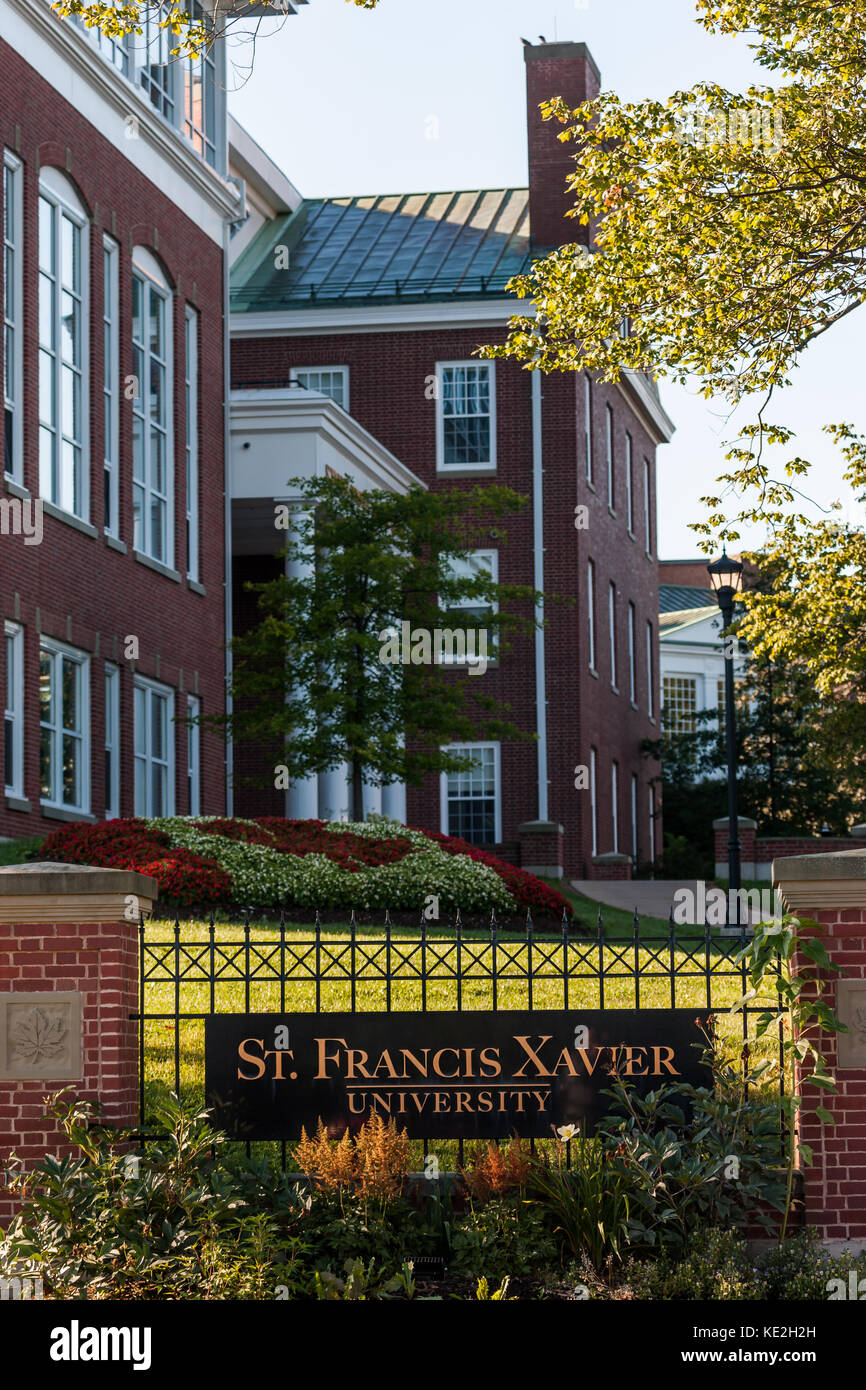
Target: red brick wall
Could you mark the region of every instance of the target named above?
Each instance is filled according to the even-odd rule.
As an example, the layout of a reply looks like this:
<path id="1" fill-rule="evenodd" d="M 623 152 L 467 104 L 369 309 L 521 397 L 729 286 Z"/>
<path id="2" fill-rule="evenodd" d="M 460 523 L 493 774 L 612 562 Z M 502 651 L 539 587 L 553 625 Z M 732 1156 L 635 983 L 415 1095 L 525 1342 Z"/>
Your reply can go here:
<path id="1" fill-rule="evenodd" d="M 836 1034 L 824 1034 L 820 1046 L 829 1071 L 835 1075 L 836 1093 L 804 1084 L 799 1115 L 799 1138 L 813 1150 L 813 1164 L 802 1166 L 808 1224 L 819 1226 L 822 1237 L 832 1240 L 866 1240 L 866 1068 L 837 1068 L 838 1046 Z M 842 967 L 844 979 L 866 979 L 866 906 L 847 909 L 830 908 L 810 913 L 824 928 L 823 937 L 833 963 Z M 836 1003 L 836 976 L 832 976 L 823 998 L 832 1009 Z M 822 1123 L 815 1112 L 820 1105 L 831 1113 L 836 1124 Z M 811 963 L 796 954 L 793 959 L 794 973 Z"/>
<path id="2" fill-rule="evenodd" d="M 224 696 L 223 260 L 221 248 L 12 50 L 0 41 L 3 100 L 0 106 L 0 142 L 16 151 L 24 163 L 24 484 L 38 496 L 37 210 L 39 165 L 55 165 L 74 183 L 91 215 L 89 242 L 90 316 L 90 520 L 100 534 L 88 537 L 46 514 L 42 545 L 25 546 L 20 536 L 0 537 L 3 560 L 2 617 L 19 619 L 25 630 L 25 794 L 34 809 L 27 814 L 0 804 L 0 834 L 14 836 L 48 832 L 58 824 L 40 816 L 39 750 L 38 623 L 44 633 L 91 653 L 91 809 L 98 818 L 104 813 L 104 661 L 117 652 L 121 683 L 121 811 L 133 814 L 132 668 L 123 657 L 123 638 L 132 633 L 140 640 L 139 672 L 180 690 L 193 691 L 195 671 L 204 714 L 219 712 Z M 120 534 L 128 553 L 112 550 L 103 537 L 102 232 L 112 234 L 120 245 L 120 383 L 132 372 L 131 323 L 131 247 L 139 242 L 157 254 L 174 289 L 174 551 L 180 584 L 153 571 L 133 559 L 131 475 L 132 467 L 132 402 L 120 397 Z M 184 306 L 188 302 L 199 312 L 200 577 L 207 594 L 196 593 L 186 582 L 183 380 Z M 225 808 L 225 750 L 222 740 L 203 731 L 201 742 L 202 809 L 217 812 Z M 186 729 L 176 725 L 177 810 L 186 811 Z M 185 716 L 185 696 L 177 695 L 176 713 Z"/>
<path id="3" fill-rule="evenodd" d="M 4 1158 L 14 1151 L 28 1167 L 49 1152 L 59 1154 L 73 1151 L 59 1141 L 57 1123 L 46 1115 L 44 1098 L 70 1085 L 79 1098 L 100 1102 L 103 1119 L 112 1126 L 135 1126 L 138 1118 L 138 1024 L 130 1016 L 138 1011 L 138 935 L 135 923 L 114 924 L 58 923 L 12 925 L 0 923 L 0 992 L 76 991 L 82 994 L 82 1081 L 0 1081 L 0 1153 Z M 0 1189 L 0 1225 L 12 1212 L 12 1199 Z"/>
<path id="4" fill-rule="evenodd" d="M 564 215 L 574 204 L 574 197 L 566 191 L 566 181 L 573 171 L 577 146 L 572 142 L 563 143 L 557 138 L 564 128 L 556 121 L 544 121 L 539 108 L 541 103 L 561 95 L 571 109 L 597 95 L 600 87 L 598 74 L 583 44 L 542 44 L 525 50 L 528 118 L 530 189 L 530 216 L 533 246 L 540 249 L 578 241 L 588 244 L 590 230 Z"/>
<path id="5" fill-rule="evenodd" d="M 591 877 L 590 792 L 574 788 L 576 765 L 589 765 L 591 745 L 598 749 L 598 852 L 613 851 L 610 762 L 619 762 L 619 848 L 631 853 L 630 778 L 638 774 L 639 860 L 652 858 L 648 830 L 647 787 L 654 768 L 639 755 L 640 739 L 657 737 L 658 726 L 647 717 L 646 622 L 651 619 L 657 645 L 657 565 L 644 551 L 643 457 L 651 463 L 651 509 L 655 508 L 655 451 L 652 442 L 615 387 L 596 383 L 592 395 L 596 492 L 585 484 L 583 382 L 579 374 L 554 374 L 543 378 L 545 591 L 551 598 L 545 640 L 547 671 L 549 818 L 565 825 L 564 866 L 568 875 Z M 349 365 L 350 413 L 429 486 L 472 487 L 476 481 L 505 485 L 530 499 L 522 511 L 499 524 L 507 530 L 508 545 L 499 545 L 499 581 L 527 585 L 533 584 L 531 378 L 517 363 L 496 362 L 498 465 L 495 477 L 458 479 L 435 473 L 435 402 L 425 399 L 425 383 L 438 361 L 469 358 L 480 342 L 502 340 L 503 332 L 440 328 L 429 331 L 379 332 L 235 340 L 232 347 L 232 386 L 287 386 L 292 366 Z M 509 706 L 516 727 L 533 733 L 536 727 L 534 636 L 531 631 L 510 636 L 511 650 L 483 678 L 484 693 Z M 502 746 L 502 839 L 515 842 L 519 823 L 538 818 L 536 744 L 514 741 Z M 440 829 L 439 778 L 429 778 L 421 789 L 408 789 L 409 823 Z M 596 563 L 598 680 L 589 674 L 587 648 L 586 558 Z M 605 478 L 605 406 L 613 406 L 616 473 L 616 516 L 608 511 Z M 619 694 L 611 689 L 607 636 L 607 593 L 610 580 L 617 582 L 617 654 Z M 627 602 L 636 608 L 637 709 L 631 707 L 628 683 Z M 634 473 L 634 537 L 628 535 L 625 516 L 625 430 L 632 434 Z M 575 529 L 575 504 L 588 507 L 589 529 Z"/>

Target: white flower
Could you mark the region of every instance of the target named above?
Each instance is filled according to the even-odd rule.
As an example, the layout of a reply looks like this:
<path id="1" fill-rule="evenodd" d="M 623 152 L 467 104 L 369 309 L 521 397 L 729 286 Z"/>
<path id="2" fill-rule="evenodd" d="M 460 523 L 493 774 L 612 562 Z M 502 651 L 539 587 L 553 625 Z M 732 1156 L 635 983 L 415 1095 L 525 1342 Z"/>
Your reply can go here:
<path id="1" fill-rule="evenodd" d="M 579 1132 L 578 1128 L 575 1124 L 572 1123 L 559 1127 L 556 1132 L 562 1141 L 568 1141 L 578 1136 Z"/>

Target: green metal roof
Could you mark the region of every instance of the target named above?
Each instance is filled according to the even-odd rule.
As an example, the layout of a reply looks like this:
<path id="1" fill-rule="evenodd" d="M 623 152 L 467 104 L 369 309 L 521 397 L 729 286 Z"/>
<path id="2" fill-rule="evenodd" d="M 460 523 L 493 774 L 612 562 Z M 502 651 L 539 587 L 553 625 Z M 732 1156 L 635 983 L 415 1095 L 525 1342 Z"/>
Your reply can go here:
<path id="1" fill-rule="evenodd" d="M 507 281 L 530 267 L 528 190 L 524 188 L 304 200 L 294 212 L 263 225 L 232 270 L 232 310 L 267 311 L 324 304 L 437 300 L 503 294 Z"/>
<path id="2" fill-rule="evenodd" d="M 715 597 L 709 583 L 706 588 L 687 586 L 659 585 L 659 613 L 680 612 L 692 609 L 701 609 L 716 602 Z"/>

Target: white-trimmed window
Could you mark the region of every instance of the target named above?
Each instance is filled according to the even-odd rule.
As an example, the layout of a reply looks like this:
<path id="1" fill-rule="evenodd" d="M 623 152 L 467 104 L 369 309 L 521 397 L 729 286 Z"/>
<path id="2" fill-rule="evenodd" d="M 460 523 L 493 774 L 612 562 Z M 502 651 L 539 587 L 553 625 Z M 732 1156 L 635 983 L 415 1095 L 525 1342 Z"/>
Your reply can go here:
<path id="1" fill-rule="evenodd" d="M 88 389 L 87 366 L 89 355 L 88 303 L 88 214 L 69 180 L 55 168 L 47 167 L 41 172 L 39 204 L 39 442 L 40 493 L 45 500 L 85 520 L 88 516 Z"/>
<path id="2" fill-rule="evenodd" d="M 471 844 L 480 846 L 499 843 L 501 836 L 501 802 L 500 747 L 499 743 L 468 743 L 449 746 L 445 751 L 472 755 L 476 765 L 467 771 L 441 773 L 441 823 L 443 833 L 465 839 Z"/>
<path id="3" fill-rule="evenodd" d="M 210 43 L 199 58 L 186 57 L 182 60 L 183 76 L 183 133 L 210 166 L 216 166 L 217 136 L 217 91 L 214 43 Z M 196 22 L 204 16 L 200 0 L 189 5 L 189 11 Z"/>
<path id="4" fill-rule="evenodd" d="M 4 314 L 4 471 L 19 483 L 23 481 L 22 456 L 22 424 L 23 354 L 22 321 L 23 266 L 22 161 L 9 150 L 4 150 L 3 176 Z"/>
<path id="5" fill-rule="evenodd" d="M 695 732 L 696 724 L 697 702 L 697 680 L 694 676 L 666 675 L 663 678 L 663 694 L 662 715 L 665 737 L 671 737 L 680 734 Z"/>
<path id="6" fill-rule="evenodd" d="M 171 568 L 173 562 L 172 351 L 172 293 L 156 257 L 144 248 L 136 247 L 133 253 L 133 290 L 132 313 L 133 369 L 137 393 L 133 401 L 133 502 L 134 546 L 136 550 Z"/>
<path id="7" fill-rule="evenodd" d="M 608 404 L 606 408 L 606 429 L 605 433 L 606 443 L 607 498 L 608 505 L 611 510 L 615 510 L 615 468 L 614 445 L 614 417 L 612 407 Z"/>
<path id="8" fill-rule="evenodd" d="M 174 752 L 174 691 L 158 683 L 138 676 L 134 683 L 134 799 L 135 815 L 148 817 L 174 815 Z"/>
<path id="9" fill-rule="evenodd" d="M 589 483 L 593 482 L 592 417 L 592 380 L 589 373 L 584 373 L 584 433 L 585 473 L 586 479 Z"/>
<path id="10" fill-rule="evenodd" d="M 643 482 L 645 529 L 645 547 L 647 555 L 652 555 L 652 524 L 650 463 L 648 459 L 644 458 Z"/>
<path id="11" fill-rule="evenodd" d="M 437 387 L 437 469 L 441 471 L 492 468 L 496 466 L 496 420 L 494 364 L 473 362 L 441 362 L 436 365 Z"/>
<path id="12" fill-rule="evenodd" d="M 104 531 L 114 536 L 119 535 L 119 500 L 118 477 L 119 433 L 119 372 L 119 247 L 112 238 L 105 236 L 103 240 L 103 342 L 104 376 L 103 398 L 104 404 Z"/>
<path id="13" fill-rule="evenodd" d="M 651 621 L 647 621 L 646 630 L 646 662 L 648 687 L 647 692 L 647 705 L 649 718 L 653 718 L 655 713 L 655 667 L 653 651 L 653 629 Z"/>
<path id="14" fill-rule="evenodd" d="M 590 798 L 591 820 L 591 852 L 594 857 L 598 854 L 598 828 L 597 785 L 597 754 L 595 748 L 590 749 Z"/>
<path id="15" fill-rule="evenodd" d="M 648 837 L 649 853 L 648 857 L 650 864 L 654 863 L 655 857 L 655 814 L 654 793 L 651 785 L 648 789 Z"/>
<path id="16" fill-rule="evenodd" d="M 592 560 L 587 561 L 587 600 L 588 622 L 588 646 L 589 666 L 591 670 L 596 670 L 596 633 L 595 610 L 595 566 Z"/>
<path id="17" fill-rule="evenodd" d="M 633 467 L 633 443 L 631 434 L 626 432 L 625 440 L 626 444 L 625 472 L 627 529 L 631 535 L 634 530 L 634 490 Z"/>
<path id="18" fill-rule="evenodd" d="M 171 122 L 175 122 L 175 80 L 177 68 L 177 59 L 172 57 L 170 50 L 176 40 L 169 29 L 159 26 L 159 15 L 153 14 L 148 17 L 143 16 L 140 22 L 142 32 L 136 43 L 140 85 L 155 108 Z"/>
<path id="19" fill-rule="evenodd" d="M 43 636 L 40 645 L 40 780 L 42 805 L 89 813 L 90 793 L 90 660 L 86 654 Z"/>
<path id="20" fill-rule="evenodd" d="M 187 772 L 188 814 L 199 815 L 201 811 L 200 737 L 200 724 L 192 722 L 200 717 L 201 707 L 200 697 L 189 695 L 187 699 L 187 743 Z"/>
<path id="21" fill-rule="evenodd" d="M 120 674 L 118 668 L 112 664 L 106 663 L 105 670 L 105 820 L 120 817 Z"/>
<path id="22" fill-rule="evenodd" d="M 185 451 L 186 473 L 186 546 L 188 578 L 197 581 L 199 577 L 200 552 L 199 541 L 199 451 L 198 428 L 199 384 L 198 355 L 198 314 L 189 304 L 185 311 Z"/>
<path id="23" fill-rule="evenodd" d="M 349 366 L 330 366 L 313 368 L 301 367 L 291 369 L 290 384 L 323 394 L 348 411 L 349 407 Z"/>
<path id="24" fill-rule="evenodd" d="M 635 607 L 633 603 L 629 601 L 628 608 L 628 641 L 629 663 L 629 691 L 631 703 L 636 704 L 637 698 L 636 673 L 636 624 Z"/>
<path id="25" fill-rule="evenodd" d="M 7 622 L 5 626 L 5 681 L 6 691 L 5 714 L 5 790 L 7 795 L 23 798 L 24 687 L 23 676 L 23 655 L 24 637 L 23 630 L 19 625 Z"/>
<path id="26" fill-rule="evenodd" d="M 612 848 L 614 853 L 619 853 L 619 805 L 618 801 L 619 789 L 619 772 L 618 763 L 614 760 L 611 765 L 611 812 Z"/>
<path id="27" fill-rule="evenodd" d="M 610 680 L 612 688 L 616 688 L 618 684 L 617 651 L 616 595 L 616 586 L 612 580 L 609 584 L 609 593 L 608 614 L 609 636 Z"/>
<path id="28" fill-rule="evenodd" d="M 473 632 L 486 631 L 486 652 L 489 660 L 496 660 L 496 629 L 484 629 L 484 624 L 490 615 L 498 611 L 498 604 L 471 596 L 450 600 L 446 609 L 443 604 L 443 628 Z M 498 551 L 490 549 L 474 551 L 463 557 L 451 557 L 447 564 L 452 577 L 456 579 L 471 580 L 483 575 L 498 584 Z M 442 664 L 465 664 L 456 660 L 454 654 L 446 654 L 443 648 Z M 477 657 L 480 650 L 480 637 L 475 637 L 473 651 Z"/>
<path id="29" fill-rule="evenodd" d="M 631 854 L 634 865 L 638 865 L 638 774 L 632 774 L 631 781 Z"/>

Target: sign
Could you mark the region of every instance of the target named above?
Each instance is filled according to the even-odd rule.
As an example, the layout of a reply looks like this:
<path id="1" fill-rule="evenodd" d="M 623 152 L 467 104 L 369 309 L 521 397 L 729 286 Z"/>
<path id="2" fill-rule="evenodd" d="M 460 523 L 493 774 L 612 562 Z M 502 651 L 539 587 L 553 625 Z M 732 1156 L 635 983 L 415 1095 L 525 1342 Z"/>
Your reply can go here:
<path id="1" fill-rule="evenodd" d="M 553 1129 L 573 1122 L 591 1133 L 612 1102 L 602 1092 L 611 1086 L 614 1067 L 644 1093 L 672 1081 L 710 1085 L 710 1070 L 701 1064 L 698 1045 L 705 1042 L 693 1010 L 662 1010 L 338 1013 L 210 1015 L 205 1019 L 205 1073 L 207 1104 L 215 1109 L 215 1123 L 238 1140 L 294 1140 L 316 1129 L 320 1116 L 333 1138 L 358 1128 L 374 1111 L 392 1119 L 413 1138 L 454 1138 L 551 1137 Z"/>

